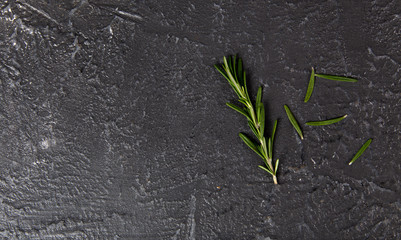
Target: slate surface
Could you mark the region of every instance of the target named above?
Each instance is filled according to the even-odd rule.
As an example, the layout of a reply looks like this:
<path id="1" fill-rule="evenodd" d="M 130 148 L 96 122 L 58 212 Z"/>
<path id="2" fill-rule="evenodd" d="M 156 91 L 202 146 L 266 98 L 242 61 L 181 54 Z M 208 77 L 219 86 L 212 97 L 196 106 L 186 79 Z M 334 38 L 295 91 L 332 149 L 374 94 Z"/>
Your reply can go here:
<path id="1" fill-rule="evenodd" d="M 1 2 L 0 33 L 0 239 L 7 239 L 369 239 L 401 239 L 401 167 L 400 163 L 401 63 L 401 1 L 223 1 L 100 1 L 84 0 L 80 1 L 8 0 Z M 269 124 L 279 117 L 275 155 L 280 159 L 279 186 L 273 185 L 271 177 L 256 167 L 262 161 L 243 144 L 237 135 L 239 131 L 249 132 L 244 118 L 224 105 L 226 101 L 235 102 L 235 96 L 227 83 L 212 67 L 226 55 L 238 53 L 244 59 L 253 95 L 258 86 L 263 86 Z M 337 124 L 324 127 L 309 127 L 302 124 L 306 140 L 301 141 L 287 120 L 283 107 L 287 103 L 300 122 L 330 118 L 348 114 L 349 118 Z M 317 72 L 352 76 L 360 79 L 357 84 L 341 83 L 317 79 L 315 91 L 307 104 L 303 102 L 312 65 Z M 361 158 L 351 167 L 347 164 L 353 155 L 368 138 L 374 138 L 373 143 Z"/>

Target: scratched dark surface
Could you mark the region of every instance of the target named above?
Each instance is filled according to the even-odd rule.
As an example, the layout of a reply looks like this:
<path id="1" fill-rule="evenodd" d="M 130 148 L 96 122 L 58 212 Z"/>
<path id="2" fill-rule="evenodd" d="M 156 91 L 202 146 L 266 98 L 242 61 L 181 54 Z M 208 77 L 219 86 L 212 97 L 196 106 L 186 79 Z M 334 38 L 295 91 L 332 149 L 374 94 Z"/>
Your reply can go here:
<path id="1" fill-rule="evenodd" d="M 401 239 L 401 99 L 401 2 L 396 0 L 382 1 L 196 1 L 108 1 L 80 0 L 60 1 L 29 0 L 3 1 L 0 7 L 0 239 L 244 239 L 261 240 L 284 239 Z M 235 102 L 235 96 L 229 85 L 213 67 L 223 56 L 237 53 L 243 58 L 252 94 L 262 84 L 270 132 L 272 120 L 280 118 L 274 154 L 280 161 L 277 187 L 270 177 L 256 166 L 262 162 L 238 137 L 238 131 L 249 133 L 245 119 L 224 105 L 228 101 Z M 314 92 L 308 104 L 303 102 L 312 65 L 319 72 L 357 77 L 359 83 L 340 83 L 317 78 Z M 301 124 L 306 139 L 301 141 L 287 119 L 283 107 L 287 103 Z M 348 118 L 337 124 L 324 127 L 307 127 L 304 122 L 335 117 L 348 114 Z M 368 138 L 374 139 L 367 151 L 351 166 L 347 166 L 350 159 Z"/>

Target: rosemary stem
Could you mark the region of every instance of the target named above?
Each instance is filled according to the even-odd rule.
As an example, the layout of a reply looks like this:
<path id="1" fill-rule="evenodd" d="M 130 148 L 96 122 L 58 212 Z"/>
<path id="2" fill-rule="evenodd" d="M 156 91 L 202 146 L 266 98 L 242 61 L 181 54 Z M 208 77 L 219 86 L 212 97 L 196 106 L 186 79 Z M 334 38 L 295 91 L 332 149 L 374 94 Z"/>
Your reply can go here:
<path id="1" fill-rule="evenodd" d="M 272 159 L 268 157 L 266 157 L 266 162 L 268 166 L 269 166 L 271 170 L 272 168 L 273 175 L 272 173 L 274 184 L 278 184 L 277 181 L 276 175 L 274 171 L 274 168 L 272 164 Z M 260 142 L 263 150 L 265 154 L 265 156 L 269 156 L 267 152 L 267 146 L 265 145 L 265 141 L 263 141 L 263 138 L 258 140 L 260 141 Z"/>
<path id="2" fill-rule="evenodd" d="M 272 163 L 272 159 L 271 158 L 267 158 L 267 162 L 269 166 L 273 171 L 274 174 L 273 175 L 274 178 L 276 178 L 276 175 L 274 172 L 274 169 Z M 275 184 L 277 184 L 277 178 L 275 182 Z"/>
<path id="3" fill-rule="evenodd" d="M 273 175 L 273 178 L 274 184 L 278 185 L 276 184 L 278 184 L 276 175 Z"/>

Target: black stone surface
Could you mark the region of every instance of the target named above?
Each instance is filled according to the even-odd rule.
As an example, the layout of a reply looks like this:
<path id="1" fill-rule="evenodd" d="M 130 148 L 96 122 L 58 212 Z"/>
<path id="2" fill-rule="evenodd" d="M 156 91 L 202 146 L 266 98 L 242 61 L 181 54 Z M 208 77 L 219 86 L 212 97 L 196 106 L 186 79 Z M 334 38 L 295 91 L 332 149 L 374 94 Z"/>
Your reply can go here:
<path id="1" fill-rule="evenodd" d="M 401 138 L 401 6 L 398 0 L 380 1 L 164 1 L 84 0 L 80 1 L 2 0 L 0 7 L 0 239 L 7 239 L 294 239 L 401 239 L 401 164 L 400 160 Z M 212 67 L 226 55 L 238 53 L 244 59 L 253 95 L 258 86 L 263 85 L 269 125 L 280 117 L 275 153 L 280 160 L 279 185 L 275 187 L 270 176 L 256 167 L 262 162 L 238 137 L 238 131 L 249 132 L 244 118 L 224 105 L 226 101 L 235 101 L 235 96 L 227 83 Z M 301 141 L 287 119 L 283 107 L 287 103 L 301 123 L 348 114 L 348 118 L 340 123 L 324 127 L 310 127 L 302 124 L 305 140 Z M 303 103 L 312 65 L 317 72 L 358 77 L 359 83 L 341 83 L 318 79 L 310 102 Z M 347 163 L 368 138 L 374 139 L 368 150 L 350 167 Z"/>

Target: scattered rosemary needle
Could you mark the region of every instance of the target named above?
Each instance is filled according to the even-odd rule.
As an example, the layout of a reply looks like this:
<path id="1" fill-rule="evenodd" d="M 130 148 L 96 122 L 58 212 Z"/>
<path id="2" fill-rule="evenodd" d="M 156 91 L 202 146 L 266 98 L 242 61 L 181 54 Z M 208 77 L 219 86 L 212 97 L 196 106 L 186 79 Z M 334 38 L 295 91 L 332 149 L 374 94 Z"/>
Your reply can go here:
<path id="1" fill-rule="evenodd" d="M 372 141 L 371 137 L 370 139 L 368 139 L 358 151 L 349 163 L 350 166 L 355 160 L 359 158 L 368 147 Z"/>
<path id="2" fill-rule="evenodd" d="M 314 86 L 315 74 L 314 69 L 312 66 L 312 71 L 309 82 L 306 95 L 304 101 L 305 103 L 308 102 L 312 94 Z"/>
<path id="3" fill-rule="evenodd" d="M 312 126 L 317 126 L 328 125 L 336 123 L 342 120 L 348 116 L 346 115 L 344 115 L 344 116 L 336 118 L 326 120 L 322 121 L 314 121 L 306 122 L 307 125 Z"/>
<path id="4" fill-rule="evenodd" d="M 287 105 L 284 105 L 284 108 L 287 114 L 289 120 L 299 135 L 302 140 L 303 140 L 303 134 L 301 129 L 297 121 L 294 116 L 290 110 Z"/>
<path id="5" fill-rule="evenodd" d="M 358 80 L 354 78 L 345 77 L 332 75 L 320 74 L 314 74 L 314 76 L 330 80 L 338 81 L 349 82 L 357 82 Z"/>
<path id="6" fill-rule="evenodd" d="M 273 157 L 273 145 L 277 123 L 277 119 L 273 127 L 272 136 L 267 139 L 264 137 L 265 129 L 265 109 L 261 100 L 262 98 L 262 87 L 259 87 L 257 94 L 255 106 L 252 102 L 248 93 L 246 81 L 246 74 L 243 68 L 241 58 L 230 57 L 224 57 L 224 62 L 221 66 L 215 65 L 215 67 L 227 80 L 239 98 L 239 102 L 244 106 L 242 108 L 230 103 L 227 103 L 228 106 L 246 117 L 248 121 L 248 124 L 258 141 L 258 143 L 256 143 L 249 138 L 243 133 L 239 133 L 239 137 L 243 140 L 245 144 L 258 154 L 262 158 L 265 165 L 261 165 L 258 167 L 272 175 L 274 184 L 278 184 L 276 175 L 277 175 L 279 160 L 277 159 L 274 166 L 272 161 Z"/>

